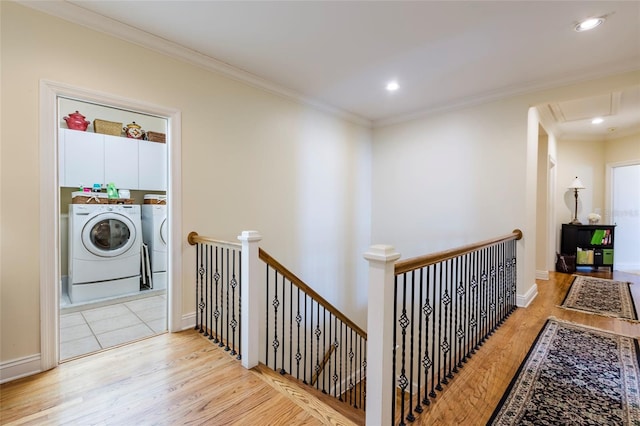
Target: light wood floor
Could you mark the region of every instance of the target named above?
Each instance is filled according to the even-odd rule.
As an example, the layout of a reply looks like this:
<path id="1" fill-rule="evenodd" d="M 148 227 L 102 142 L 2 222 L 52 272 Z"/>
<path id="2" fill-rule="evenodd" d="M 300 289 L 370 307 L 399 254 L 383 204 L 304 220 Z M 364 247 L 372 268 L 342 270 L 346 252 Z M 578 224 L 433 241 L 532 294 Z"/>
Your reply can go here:
<path id="1" fill-rule="evenodd" d="M 335 410 L 330 407 L 340 403 L 324 404 L 321 395 L 303 393 L 300 388 L 263 368 L 247 371 L 227 353 L 192 331 L 162 335 L 65 363 L 53 370 L 31 377 L 0 385 L 0 425 L 28 424 L 39 425 L 180 425 L 185 424 L 228 425 L 287 425 L 362 424 L 362 419 L 346 410 Z M 546 319 L 551 316 L 628 335 L 640 336 L 640 324 L 557 308 L 567 292 L 571 275 L 552 273 L 550 281 L 538 281 L 539 294 L 530 307 L 517 309 L 450 383 L 431 406 L 416 420 L 415 425 L 484 425 L 490 416 Z M 603 277 L 631 281 L 636 305 L 640 307 L 640 276 L 615 272 L 596 274 Z"/>

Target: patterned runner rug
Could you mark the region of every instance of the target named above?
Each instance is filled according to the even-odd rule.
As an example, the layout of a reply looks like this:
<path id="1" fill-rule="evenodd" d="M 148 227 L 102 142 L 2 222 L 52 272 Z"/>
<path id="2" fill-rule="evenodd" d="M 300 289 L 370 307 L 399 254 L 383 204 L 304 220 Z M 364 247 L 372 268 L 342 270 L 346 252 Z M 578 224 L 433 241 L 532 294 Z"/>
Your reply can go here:
<path id="1" fill-rule="evenodd" d="M 586 276 L 574 276 L 574 280 L 561 306 L 563 308 L 583 311 L 613 317 L 633 320 L 637 320 L 637 314 L 629 286 L 630 284 L 625 282 Z"/>
<path id="2" fill-rule="evenodd" d="M 487 425 L 640 425 L 640 374 L 639 361 L 640 349 L 636 339 L 560 321 L 548 319 L 490 419 Z"/>

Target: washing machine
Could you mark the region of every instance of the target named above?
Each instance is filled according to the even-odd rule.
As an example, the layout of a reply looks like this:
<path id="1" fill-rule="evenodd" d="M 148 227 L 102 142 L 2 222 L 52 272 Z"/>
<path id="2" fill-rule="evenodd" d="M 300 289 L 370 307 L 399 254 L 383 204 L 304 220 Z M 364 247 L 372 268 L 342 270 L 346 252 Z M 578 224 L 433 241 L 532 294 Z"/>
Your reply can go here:
<path id="1" fill-rule="evenodd" d="M 167 262 L 168 264 L 167 252 L 168 230 L 166 196 L 151 194 L 144 195 L 144 203 L 142 206 L 142 228 L 143 242 L 147 245 L 152 274 L 151 284 L 153 289 L 165 289 L 167 284 Z"/>
<path id="2" fill-rule="evenodd" d="M 71 303 L 85 302 L 105 298 L 137 293 L 140 291 L 140 276 L 142 237 L 141 210 L 139 205 L 83 204 L 70 204 L 69 209 L 69 277 L 68 292 Z"/>

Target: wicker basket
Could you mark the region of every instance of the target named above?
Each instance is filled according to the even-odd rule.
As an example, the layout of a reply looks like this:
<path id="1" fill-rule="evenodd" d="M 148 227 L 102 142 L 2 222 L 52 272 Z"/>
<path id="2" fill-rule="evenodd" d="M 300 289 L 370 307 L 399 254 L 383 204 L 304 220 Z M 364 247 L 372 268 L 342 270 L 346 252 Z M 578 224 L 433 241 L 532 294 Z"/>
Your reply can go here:
<path id="1" fill-rule="evenodd" d="M 94 132 L 97 133 L 110 135 L 117 136 L 121 136 L 123 127 L 122 123 L 113 122 L 99 119 L 94 119 Z"/>
<path id="2" fill-rule="evenodd" d="M 146 134 L 146 138 L 148 141 L 162 143 L 166 143 L 166 137 L 165 133 L 154 132 L 152 131 L 147 131 Z"/>
<path id="3" fill-rule="evenodd" d="M 72 197 L 72 204 L 108 204 L 108 198 L 104 197 L 99 197 L 98 195 L 91 193 L 85 193 L 88 195 L 76 195 Z"/>
<path id="4" fill-rule="evenodd" d="M 158 195 L 148 194 L 144 196 L 144 200 L 143 203 L 145 204 L 162 205 L 166 205 L 166 196 L 164 195 Z"/>
<path id="5" fill-rule="evenodd" d="M 134 199 L 128 198 L 110 198 L 112 199 L 108 199 L 108 204 L 134 204 Z"/>

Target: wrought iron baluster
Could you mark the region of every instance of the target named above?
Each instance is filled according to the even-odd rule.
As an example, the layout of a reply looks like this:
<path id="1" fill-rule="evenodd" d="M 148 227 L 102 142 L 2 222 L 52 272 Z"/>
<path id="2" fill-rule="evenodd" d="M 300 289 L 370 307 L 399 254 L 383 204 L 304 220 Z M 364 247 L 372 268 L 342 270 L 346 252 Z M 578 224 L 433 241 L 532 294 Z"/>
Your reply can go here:
<path id="1" fill-rule="evenodd" d="M 266 268 L 266 276 L 265 280 L 266 284 L 265 288 L 266 290 L 266 295 L 265 299 L 266 303 L 266 307 L 265 312 L 266 312 L 265 325 L 265 365 L 268 366 L 269 360 L 269 299 L 269 266 L 267 263 Z"/>
<path id="2" fill-rule="evenodd" d="M 470 323 L 470 327 L 472 331 L 473 341 L 470 353 L 475 354 L 479 343 L 479 334 L 480 334 L 478 325 L 479 319 L 479 307 L 480 305 L 478 287 L 479 268 L 478 257 L 478 251 L 472 252 L 471 261 L 471 279 L 470 283 L 472 296 L 471 294 L 472 303 Z"/>
<path id="3" fill-rule="evenodd" d="M 328 340 L 330 348 L 331 354 L 330 358 L 327 360 L 328 368 L 327 374 L 322 378 L 329 381 L 329 387 L 328 394 L 331 395 L 331 383 L 332 379 L 331 368 L 331 357 L 335 358 L 335 347 L 333 347 L 333 332 L 332 327 L 334 315 L 330 311 L 328 320 L 329 326 L 329 331 Z"/>
<path id="4" fill-rule="evenodd" d="M 397 338 L 397 329 L 398 315 L 397 311 L 398 303 L 398 278 L 397 274 L 394 278 L 394 286 L 393 317 L 394 321 L 393 326 L 393 334 L 392 357 L 392 371 L 390 372 L 392 376 L 392 387 L 391 391 L 393 396 L 392 401 L 392 418 L 394 422 L 396 417 L 395 411 L 396 411 L 397 392 L 396 383 L 397 361 L 397 349 L 398 345 Z M 400 418 L 403 419 L 403 413 L 401 412 Z"/>
<path id="5" fill-rule="evenodd" d="M 334 397 L 337 397 L 338 385 L 338 378 L 339 380 L 338 371 L 338 357 L 340 349 L 340 344 L 338 338 L 338 324 L 337 317 L 334 317 L 334 340 L 333 344 L 335 349 L 334 360 L 334 372 L 332 378 L 333 379 Z"/>
<path id="6" fill-rule="evenodd" d="M 415 417 L 412 410 L 413 400 L 414 367 L 414 333 L 415 325 L 414 316 L 415 294 L 415 271 L 411 271 L 410 294 L 411 294 L 410 309 L 410 327 L 411 325 L 410 334 L 410 345 L 409 368 L 409 381 L 408 385 L 409 389 L 409 400 L 407 410 L 408 411 L 407 420 L 411 422 L 415 421 Z"/>
<path id="7" fill-rule="evenodd" d="M 219 302 L 220 306 L 220 326 L 218 334 L 219 338 L 218 347 L 224 347 L 225 343 L 224 341 L 225 339 L 224 331 L 225 327 L 225 282 L 228 287 L 228 271 L 225 267 L 225 250 L 221 246 L 220 251 L 220 298 Z M 228 325 L 228 318 L 226 322 Z"/>
<path id="8" fill-rule="evenodd" d="M 364 358 L 362 366 L 363 370 L 363 375 L 365 382 L 366 380 L 367 374 L 367 346 L 365 341 L 364 343 L 364 338 L 362 338 L 363 342 L 364 349 L 363 350 L 363 354 Z M 365 387 L 361 387 L 361 391 L 362 399 L 361 405 L 362 409 L 366 411 L 366 381 L 364 386 Z M 362 377 L 361 379 L 361 384 L 362 382 Z"/>
<path id="9" fill-rule="evenodd" d="M 293 348 L 293 283 L 289 280 L 289 302 L 288 306 L 289 312 L 289 373 L 293 375 L 292 361 L 293 363 L 293 352 L 292 354 Z"/>
<path id="10" fill-rule="evenodd" d="M 422 389 L 421 384 L 422 373 L 421 369 L 423 360 L 421 359 L 422 355 L 422 325 L 423 323 L 420 317 L 422 310 L 423 309 L 419 309 L 418 316 L 418 342 L 417 355 L 418 361 L 417 366 L 418 370 L 416 375 L 417 377 L 417 390 L 416 405 L 413 410 L 418 413 L 422 413 L 422 402 L 421 393 Z M 418 298 L 418 303 L 422 304 L 423 296 L 423 278 L 424 268 L 420 268 L 419 273 L 419 280 L 418 289 L 419 293 Z"/>
<path id="11" fill-rule="evenodd" d="M 496 306 L 497 302 L 496 279 L 497 272 L 496 271 L 496 267 L 495 246 L 493 246 L 489 249 L 490 251 L 490 293 L 491 297 L 490 310 L 491 328 L 489 333 L 491 336 L 494 332 L 496 327 L 496 315 L 497 317 Z"/>
<path id="12" fill-rule="evenodd" d="M 354 391 L 354 385 L 353 381 L 354 373 L 354 359 L 355 353 L 353 349 L 353 334 L 354 334 L 353 330 L 349 326 L 348 330 L 349 346 L 350 347 L 349 352 L 349 376 L 348 374 L 349 380 L 349 403 L 353 405 L 354 397 L 353 393 Z"/>
<path id="13" fill-rule="evenodd" d="M 439 301 L 436 297 L 437 286 L 436 279 L 436 271 L 437 265 L 434 265 L 433 270 L 433 285 L 432 283 L 433 295 L 432 299 L 433 301 L 433 312 L 434 316 L 432 324 L 431 352 L 432 355 L 431 358 L 432 363 L 431 368 L 431 381 L 432 385 L 430 394 L 428 395 L 433 398 L 437 397 L 436 396 L 436 378 L 435 380 L 436 361 L 440 362 L 436 357 L 435 350 L 436 346 L 439 345 L 439 338 L 440 337 L 436 338 L 436 303 L 438 303 L 438 308 L 440 305 Z"/>
<path id="14" fill-rule="evenodd" d="M 473 349 L 474 338 L 473 335 L 473 329 L 471 325 L 472 312 L 473 308 L 472 279 L 473 274 L 472 265 L 473 253 L 469 253 L 465 258 L 465 269 L 466 289 L 465 302 L 466 306 L 464 323 L 467 331 L 467 336 L 465 346 L 466 355 L 465 362 L 471 357 Z"/>
<path id="15" fill-rule="evenodd" d="M 302 318 L 300 310 L 300 301 L 301 291 L 299 287 L 297 289 L 297 312 L 296 316 L 297 332 L 297 349 L 295 359 L 296 357 L 296 378 L 300 380 L 300 363 L 302 356 L 300 349 L 300 329 L 302 321 Z"/>
<path id="16" fill-rule="evenodd" d="M 422 360 L 422 364 L 424 368 L 424 380 L 425 390 L 422 402 L 425 405 L 430 405 L 430 401 L 428 396 L 429 380 L 429 372 L 432 367 L 432 358 L 429 357 L 429 343 L 433 341 L 433 334 L 431 340 L 429 337 L 429 321 L 431 314 L 433 311 L 429 297 L 430 285 L 430 275 L 431 267 L 427 265 L 425 276 L 426 280 L 425 287 L 425 301 L 422 310 L 422 312 L 425 318 L 425 344 L 424 355 Z M 431 374 L 432 379 L 431 384 L 431 392 L 434 393 L 433 384 L 433 370 Z"/>
<path id="17" fill-rule="evenodd" d="M 196 323 L 194 329 L 198 330 L 198 326 L 200 323 L 200 330 L 202 325 L 202 316 L 200 313 L 200 319 L 198 319 L 198 309 L 200 305 L 201 301 L 199 297 L 202 293 L 201 291 L 202 289 L 201 285 L 202 281 L 202 274 L 204 273 L 204 269 L 202 266 L 202 244 L 197 243 L 196 248 L 196 274 L 197 272 L 196 281 L 196 289 L 195 293 L 196 299 L 195 301 L 198 308 L 196 310 Z"/>
<path id="18" fill-rule="evenodd" d="M 304 366 L 303 370 L 304 372 L 304 378 L 303 383 L 306 384 L 308 383 L 306 378 L 307 376 L 307 334 L 308 324 L 309 318 L 307 314 L 307 296 L 304 292 L 304 321 L 305 325 L 304 330 L 304 356 L 303 354 Z"/>
<path id="19" fill-rule="evenodd" d="M 218 326 L 219 322 L 220 315 L 219 304 L 219 291 L 221 275 L 219 269 L 219 250 L 217 246 L 215 249 L 215 271 L 213 276 L 215 284 L 215 298 L 214 317 L 215 327 L 214 325 L 215 334 L 213 340 L 214 343 L 220 343 L 220 330 Z"/>
<path id="20" fill-rule="evenodd" d="M 238 320 L 239 324 L 242 324 L 242 313 L 241 315 L 242 309 L 241 310 L 242 302 L 242 287 L 240 285 L 238 295 Z M 242 340 L 242 329 L 241 325 L 238 329 L 238 352 L 237 359 L 241 361 L 242 352 L 242 348 L 241 344 Z M 242 267 L 241 269 L 242 261 L 242 253 L 240 249 L 238 252 L 238 275 L 239 283 L 243 282 L 242 281 Z"/>
<path id="21" fill-rule="evenodd" d="M 401 329 L 402 338 L 401 351 L 401 368 L 399 380 L 398 382 L 401 390 L 401 397 L 400 401 L 401 417 L 405 418 L 405 399 L 406 389 L 408 385 L 408 380 L 406 376 L 406 330 L 409 324 L 409 320 L 406 314 L 406 290 L 407 281 L 406 273 L 402 275 L 402 308 L 399 322 Z"/>
<path id="22" fill-rule="evenodd" d="M 226 274 L 226 290 L 225 294 L 226 306 L 226 335 L 224 335 L 225 345 L 225 351 L 230 351 L 229 342 L 230 338 L 229 337 L 229 332 L 230 322 L 229 318 L 230 304 L 230 275 L 229 254 L 229 250 L 228 248 L 222 252 L 224 253 L 226 251 L 226 266 L 225 270 Z"/>
<path id="23" fill-rule="evenodd" d="M 358 377 L 356 381 L 357 387 L 358 385 L 358 390 L 356 402 L 361 407 L 363 406 L 362 401 L 363 385 L 362 381 L 363 355 L 362 337 L 359 335 L 355 335 L 358 340 L 359 347 L 358 348 L 358 360 L 357 364 L 359 367 L 357 371 L 358 373 Z"/>
<path id="24" fill-rule="evenodd" d="M 211 273 L 210 262 L 210 248 L 207 244 L 205 247 L 205 260 L 204 289 L 204 295 L 203 300 L 205 304 L 204 311 L 204 325 L 203 336 L 210 338 L 211 326 L 211 312 L 210 303 L 207 303 L 207 298 L 210 302 L 210 280 L 209 278 Z"/>
<path id="25" fill-rule="evenodd" d="M 273 367 L 274 371 L 277 371 L 277 357 L 278 349 L 280 345 L 278 338 L 278 333 L 277 329 L 278 325 L 278 308 L 280 304 L 278 297 L 277 284 L 278 286 L 278 272 L 274 270 L 274 298 L 272 302 L 272 305 L 274 309 L 274 320 L 273 324 L 274 330 L 274 339 L 272 343 L 274 354 L 274 360 Z"/>
<path id="26" fill-rule="evenodd" d="M 487 249 L 483 249 L 481 257 L 482 272 L 481 277 L 481 285 L 482 305 L 481 309 L 482 331 L 482 337 L 480 345 L 483 345 L 486 338 L 488 334 L 487 332 L 488 328 L 487 324 L 488 314 L 488 302 L 489 298 L 488 293 L 488 280 L 487 267 L 488 262 Z"/>
<path id="27" fill-rule="evenodd" d="M 316 377 L 319 377 L 320 371 L 320 337 L 322 334 L 320 327 L 320 305 L 316 303 L 316 328 L 314 332 L 316 339 L 316 356 L 315 373 Z M 316 381 L 316 389 L 320 390 L 319 389 L 319 384 L 317 379 Z"/>
<path id="28" fill-rule="evenodd" d="M 327 353 L 326 348 L 326 309 L 323 305 L 323 312 L 322 319 L 323 317 L 322 328 L 322 341 L 323 347 L 322 351 L 325 357 Z M 326 372 L 324 368 L 326 364 L 323 356 L 322 365 L 322 392 L 326 394 L 326 382 L 324 379 Z M 317 378 L 318 382 L 320 379 L 319 374 Z"/>
<path id="29" fill-rule="evenodd" d="M 340 372 L 339 374 L 340 396 L 339 400 L 343 401 L 343 389 L 342 385 L 343 381 L 342 377 L 343 369 L 343 354 L 347 346 L 344 343 L 344 336 L 343 323 L 344 322 L 340 321 L 340 339 L 341 345 L 339 365 L 340 366 L 339 370 Z"/>
<path id="30" fill-rule="evenodd" d="M 236 346 L 236 329 L 238 325 L 236 318 L 236 313 L 235 309 L 236 301 L 235 293 L 237 285 L 236 274 L 236 268 L 235 249 L 232 252 L 233 255 L 232 260 L 232 276 L 231 280 L 232 298 L 231 305 L 232 303 L 232 318 L 231 322 L 232 338 L 232 346 L 231 355 L 237 355 Z"/>
<path id="31" fill-rule="evenodd" d="M 457 368 L 462 368 L 463 366 L 462 362 L 465 358 L 466 354 L 464 345 L 465 331 L 463 320 L 463 315 L 465 307 L 464 299 L 465 295 L 464 279 L 463 258 L 457 258 L 456 261 L 457 272 L 456 277 L 459 284 L 457 291 L 458 297 L 458 302 L 456 305 L 456 326 L 457 339 L 456 350 Z"/>
<path id="32" fill-rule="evenodd" d="M 445 343 L 443 346 L 443 350 L 445 354 L 445 369 L 447 373 L 443 383 L 448 384 L 448 379 L 452 378 L 452 355 L 451 346 L 453 342 L 452 311 L 453 310 L 451 304 L 453 295 L 453 291 L 451 289 L 453 280 L 452 273 L 452 259 L 445 262 L 447 266 L 445 269 L 445 287 L 446 291 L 443 303 L 445 303 L 445 320 L 447 324 L 445 327 Z"/>
<path id="33" fill-rule="evenodd" d="M 452 285 L 455 289 L 455 293 L 452 292 L 453 300 L 452 306 L 453 320 L 453 335 L 452 340 L 453 352 L 453 372 L 457 374 L 458 368 L 462 366 L 459 362 L 460 358 L 460 332 L 458 320 L 458 312 L 461 305 L 460 299 L 461 295 L 461 289 L 462 283 L 456 285 L 460 278 L 459 262 L 459 258 L 452 259 L 453 266 Z"/>
<path id="34" fill-rule="evenodd" d="M 280 374 L 283 375 L 286 373 L 285 366 L 285 355 L 286 347 L 285 328 L 286 308 L 287 306 L 285 296 L 285 292 L 286 284 L 285 277 L 283 274 L 282 279 L 282 303 L 281 301 L 282 307 L 282 335 L 281 333 L 282 338 L 281 359 L 281 365 Z"/>
<path id="35" fill-rule="evenodd" d="M 315 331 L 313 321 L 314 323 L 314 307 L 315 301 L 310 297 L 310 327 L 311 325 L 310 331 L 312 334 L 310 337 L 310 361 L 309 365 L 310 371 L 311 384 L 313 387 L 313 372 L 315 369 L 315 365 L 313 361 L 314 350 L 313 347 Z"/>

